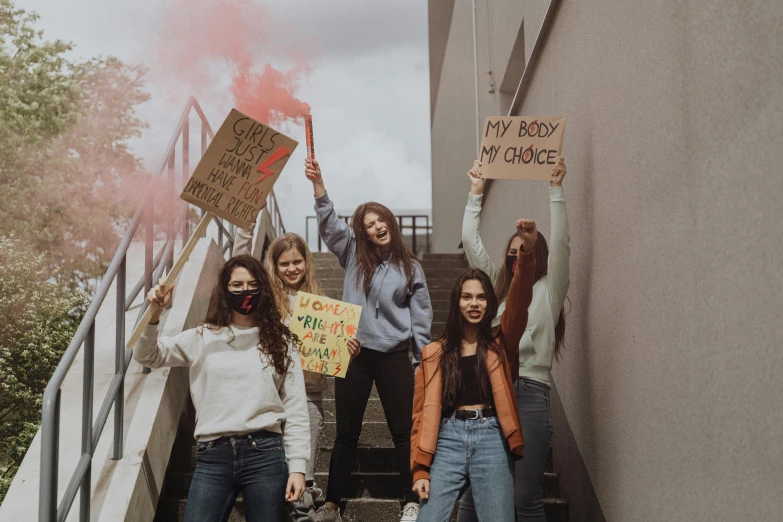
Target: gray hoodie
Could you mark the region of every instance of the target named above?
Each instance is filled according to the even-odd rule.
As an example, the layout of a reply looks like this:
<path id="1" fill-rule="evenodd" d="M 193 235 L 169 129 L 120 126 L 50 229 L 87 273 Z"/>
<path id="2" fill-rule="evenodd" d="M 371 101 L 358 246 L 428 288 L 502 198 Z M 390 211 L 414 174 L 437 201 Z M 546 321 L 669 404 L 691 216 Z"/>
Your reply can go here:
<path id="1" fill-rule="evenodd" d="M 362 347 L 388 353 L 400 350 L 407 350 L 412 339 L 413 362 L 414 368 L 419 364 L 423 347 L 430 342 L 430 333 L 433 313 L 422 266 L 416 261 L 413 282 L 409 289 L 404 271 L 385 260 L 378 267 L 374 275 L 369 295 L 365 295 L 362 284 L 356 284 L 359 276 L 356 254 L 356 241 L 352 229 L 338 217 L 330 198 L 326 195 L 316 199 L 315 208 L 318 220 L 320 234 L 330 251 L 336 255 L 345 273 L 342 301 L 362 306 L 362 310 L 357 337 L 361 341 Z"/>

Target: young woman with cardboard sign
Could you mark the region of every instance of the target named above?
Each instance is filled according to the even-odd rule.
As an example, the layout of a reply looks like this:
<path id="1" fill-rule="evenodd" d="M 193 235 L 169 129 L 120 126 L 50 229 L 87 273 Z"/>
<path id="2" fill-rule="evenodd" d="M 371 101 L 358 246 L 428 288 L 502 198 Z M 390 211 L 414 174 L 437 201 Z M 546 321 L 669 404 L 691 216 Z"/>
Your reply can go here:
<path id="1" fill-rule="evenodd" d="M 163 308 L 171 302 L 173 285 L 167 289 L 162 283 L 149 291 L 148 302 L 158 305 L 134 350 L 134 358 L 142 365 L 153 368 L 180 366 L 189 367 L 190 390 L 197 415 L 195 436 L 198 441 L 195 472 L 190 486 L 184 521 L 227 520 L 238 494 L 243 493 L 245 514 L 248 521 L 282 520 L 285 501 L 292 502 L 299 500 L 305 489 L 305 476 L 310 450 L 309 422 L 303 377 L 296 338 L 282 322 L 268 275 L 259 261 L 246 255 L 229 259 L 219 272 L 204 325 L 183 332 L 173 337 L 159 337 L 157 325 Z"/>
<path id="2" fill-rule="evenodd" d="M 316 275 L 312 255 L 304 239 L 295 233 L 286 233 L 273 241 L 269 247 L 265 261 L 265 267 L 270 278 L 273 292 L 278 310 L 286 326 L 290 324 L 291 318 L 296 302 L 296 295 L 299 290 L 311 294 L 322 295 Z M 314 502 L 322 493 L 314 481 L 314 472 L 318 439 L 323 425 L 322 394 L 326 387 L 326 375 L 305 371 L 304 378 L 307 396 L 307 403 L 310 421 L 310 434 L 311 448 L 306 473 L 307 489 L 301 500 L 292 504 L 289 519 L 292 522 L 315 520 L 315 507 Z M 359 339 L 353 338 L 346 342 L 352 357 L 359 354 L 360 344 Z"/>
<path id="3" fill-rule="evenodd" d="M 551 365 L 558 356 L 563 342 L 565 327 L 563 308 L 569 285 L 569 267 L 570 253 L 568 224 L 562 183 L 566 173 L 563 157 L 559 155 L 553 168 L 549 189 L 551 221 L 550 250 L 544 237 L 539 232 L 534 251 L 537 262 L 527 328 L 519 344 L 519 380 L 516 384 L 516 397 L 526 442 L 524 458 L 516 463 L 515 484 L 515 504 L 519 520 L 545 522 L 543 495 L 543 479 L 552 433 L 549 391 Z M 510 237 L 503 253 L 506 259 L 505 265 L 499 269 L 492 262 L 484 247 L 479 234 L 479 220 L 484 184 L 481 174 L 481 163 L 476 161 L 468 174 L 471 185 L 469 200 L 464 214 L 462 238 L 466 256 L 471 266 L 487 273 L 494 284 L 498 300 L 504 301 L 509 291 L 509 282 L 514 274 L 513 261 L 525 242 L 516 232 Z M 469 489 L 460 502 L 458 522 L 478 522 L 474 497 Z M 495 323 L 504 315 L 505 303 L 501 303 Z"/>
<path id="4" fill-rule="evenodd" d="M 516 258 L 505 311 L 499 328 L 492 325 L 499 304 L 488 275 L 480 269 L 470 269 L 459 278 L 451 294 L 449 314 L 442 337 L 424 348 L 422 363 L 415 380 L 414 422 L 411 447 L 411 464 L 415 490 L 422 500 L 419 522 L 443 522 L 449 520 L 458 496 L 471 484 L 480 521 L 515 522 L 514 495 L 514 460 L 522 457 L 524 445 L 514 390 L 518 361 L 518 346 L 527 325 L 528 307 L 531 301 L 536 260 L 534 252 L 537 236 L 535 222 L 527 220 L 518 220 L 517 230 L 524 243 Z"/>
<path id="5" fill-rule="evenodd" d="M 354 213 L 350 227 L 338 217 L 326 191 L 318 162 L 308 157 L 305 161 L 305 174 L 313 183 L 319 231 L 329 250 L 336 255 L 345 272 L 343 301 L 363 306 L 357 337 L 362 345 L 360 353 L 352 362 L 344 379 L 335 379 L 335 393 L 337 433 L 330 464 L 326 504 L 319 509 L 318 520 L 325 522 L 341 521 L 338 505 L 352 473 L 365 410 L 374 382 L 378 392 L 395 447 L 395 460 L 401 477 L 400 490 L 407 500 L 401 515 L 401 522 L 415 522 L 418 512 L 418 500 L 410 489 L 411 479 L 409 463 L 413 397 L 413 368 L 408 357 L 408 348 L 412 346 L 414 366 L 419 364 L 422 347 L 429 342 L 432 317 L 432 309 L 422 267 L 405 244 L 397 221 L 389 209 L 377 203 L 364 203 Z"/>

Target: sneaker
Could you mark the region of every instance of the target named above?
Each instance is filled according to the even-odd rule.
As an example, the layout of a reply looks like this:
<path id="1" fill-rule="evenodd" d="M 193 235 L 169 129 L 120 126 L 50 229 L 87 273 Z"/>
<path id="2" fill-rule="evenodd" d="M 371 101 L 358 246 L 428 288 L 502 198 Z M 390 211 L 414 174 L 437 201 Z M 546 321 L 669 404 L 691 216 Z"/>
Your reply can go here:
<path id="1" fill-rule="evenodd" d="M 307 491 L 311 494 L 314 501 L 318 500 L 322 497 L 323 493 L 322 489 L 318 487 L 317 483 L 313 482 L 312 486 L 307 487 Z"/>
<path id="2" fill-rule="evenodd" d="M 316 522 L 342 522 L 342 519 L 340 515 L 339 510 L 334 510 L 327 506 L 328 505 L 323 505 L 317 510 L 316 515 Z"/>
<path id="3" fill-rule="evenodd" d="M 405 505 L 402 511 L 400 522 L 416 522 L 419 511 L 419 504 L 411 502 Z"/>

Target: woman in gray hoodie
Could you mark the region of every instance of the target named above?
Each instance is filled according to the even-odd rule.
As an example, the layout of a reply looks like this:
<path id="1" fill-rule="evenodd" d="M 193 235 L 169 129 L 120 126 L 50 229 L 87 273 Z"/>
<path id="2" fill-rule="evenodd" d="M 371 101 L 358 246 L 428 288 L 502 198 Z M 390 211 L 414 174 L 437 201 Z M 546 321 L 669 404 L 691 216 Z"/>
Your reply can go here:
<path id="1" fill-rule="evenodd" d="M 363 307 L 357 337 L 361 343 L 361 351 L 352 361 L 344 379 L 335 379 L 335 397 L 337 433 L 330 464 L 326 503 L 318 510 L 318 521 L 341 522 L 338 505 L 352 472 L 365 409 L 374 383 L 380 398 L 395 447 L 395 461 L 400 474 L 400 488 L 407 502 L 403 509 L 401 522 L 415 522 L 418 512 L 418 499 L 411 489 L 412 479 L 409 465 L 415 366 L 419 364 L 423 347 L 430 342 L 432 308 L 422 267 L 405 244 L 396 219 L 387 207 L 371 202 L 359 206 L 355 212 L 350 226 L 338 217 L 327 194 L 317 161 L 306 158 L 305 174 L 313 183 L 320 234 L 330 251 L 336 255 L 345 273 L 343 300 Z M 413 355 L 412 365 L 408 357 L 409 346 Z"/>

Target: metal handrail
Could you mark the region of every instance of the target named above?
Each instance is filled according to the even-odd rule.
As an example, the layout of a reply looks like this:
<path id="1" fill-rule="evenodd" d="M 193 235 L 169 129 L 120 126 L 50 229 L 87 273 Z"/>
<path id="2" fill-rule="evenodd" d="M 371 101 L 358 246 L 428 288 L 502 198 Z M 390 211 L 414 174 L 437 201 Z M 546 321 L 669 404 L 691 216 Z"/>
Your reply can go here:
<path id="1" fill-rule="evenodd" d="M 431 252 L 431 240 L 432 228 L 429 215 L 423 214 L 411 215 L 413 214 L 406 214 L 404 215 L 395 215 L 401 231 L 404 237 L 405 230 L 411 230 L 411 246 L 414 253 L 417 252 L 417 231 L 423 231 L 426 235 L 426 244 L 425 253 Z M 316 231 L 317 229 L 317 216 L 307 216 L 306 219 L 305 241 L 310 246 L 310 227 L 311 221 L 316 221 Z M 319 230 L 317 233 L 317 252 L 323 252 L 323 242 Z M 346 224 L 350 224 L 352 216 L 348 215 L 338 215 L 338 219 L 343 220 Z M 419 218 L 425 221 L 424 225 L 418 225 Z M 408 225 L 405 220 L 411 220 Z"/>
<path id="2" fill-rule="evenodd" d="M 190 141 L 189 118 L 192 109 L 201 121 L 201 156 L 206 152 L 208 139 L 214 139 L 214 133 L 196 99 L 190 96 L 171 139 L 166 149 L 160 169 L 148 181 L 142 200 L 135 212 L 111 262 L 76 332 L 44 391 L 42 412 L 39 508 L 39 522 L 63 522 L 80 490 L 80 522 L 88 522 L 90 517 L 92 458 L 112 408 L 114 408 L 113 460 L 119 460 L 123 457 L 124 379 L 133 353 L 125 347 L 125 315 L 143 287 L 146 293 L 151 289 L 154 278 L 160 277 L 164 270 L 172 266 L 176 239 L 181 236 L 184 245 L 191 235 L 188 204 L 178 219 L 170 217 L 166 220 L 166 241 L 157 254 L 153 256 L 155 216 L 153 196 L 166 170 L 168 187 L 173 195 L 176 183 L 176 144 L 182 138 L 182 186 L 190 177 L 189 160 Z M 68 372 L 84 344 L 84 360 L 81 456 L 60 502 L 57 506 L 58 491 L 59 443 L 61 388 Z M 93 421 L 94 356 L 95 350 L 95 323 L 97 315 L 116 278 L 116 302 L 115 373 L 95 421 Z M 130 294 L 126 295 L 127 252 L 142 221 L 144 221 L 145 273 Z M 222 251 L 233 245 L 233 225 L 227 230 L 222 220 L 218 220 Z M 271 192 L 268 201 L 274 211 L 270 213 L 277 232 L 284 231 L 275 194 Z M 226 247 L 222 245 L 223 232 L 229 237 Z M 139 313 L 139 319 L 147 306 L 145 301 Z"/>

